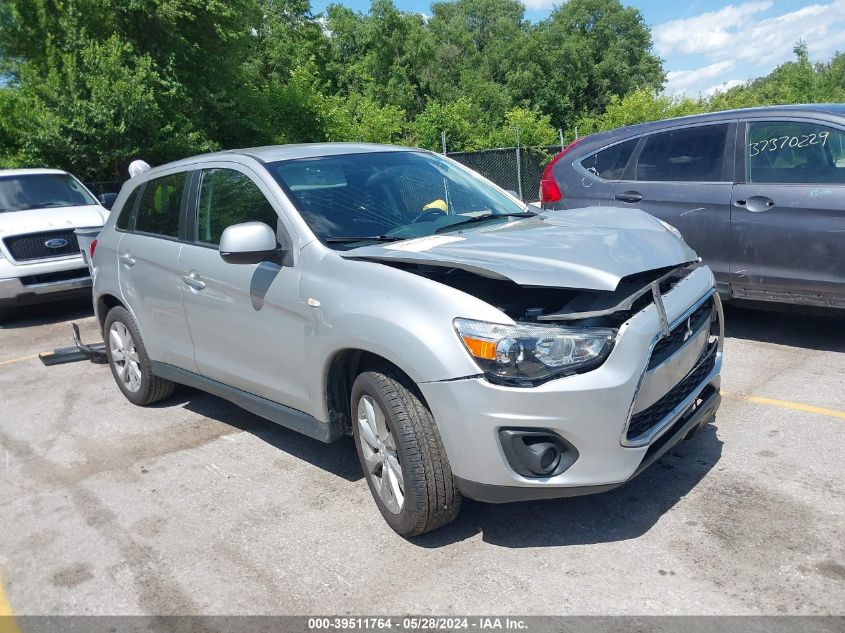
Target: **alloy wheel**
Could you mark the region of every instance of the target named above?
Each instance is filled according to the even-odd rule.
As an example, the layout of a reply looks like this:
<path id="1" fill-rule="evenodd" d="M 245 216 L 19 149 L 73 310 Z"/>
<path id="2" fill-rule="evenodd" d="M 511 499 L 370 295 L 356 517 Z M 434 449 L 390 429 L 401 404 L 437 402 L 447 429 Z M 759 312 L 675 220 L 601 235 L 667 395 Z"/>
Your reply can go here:
<path id="1" fill-rule="evenodd" d="M 404 504 L 404 479 L 395 440 L 391 431 L 388 427 L 384 413 L 374 399 L 368 395 L 363 395 L 358 402 L 357 411 L 358 436 L 361 450 L 365 461 L 367 474 L 385 507 L 394 514 L 400 514 Z"/>
<path id="2" fill-rule="evenodd" d="M 141 372 L 138 353 L 132 335 L 123 323 L 116 321 L 110 326 L 109 339 L 111 358 L 118 377 L 128 391 L 135 393 L 141 388 Z"/>

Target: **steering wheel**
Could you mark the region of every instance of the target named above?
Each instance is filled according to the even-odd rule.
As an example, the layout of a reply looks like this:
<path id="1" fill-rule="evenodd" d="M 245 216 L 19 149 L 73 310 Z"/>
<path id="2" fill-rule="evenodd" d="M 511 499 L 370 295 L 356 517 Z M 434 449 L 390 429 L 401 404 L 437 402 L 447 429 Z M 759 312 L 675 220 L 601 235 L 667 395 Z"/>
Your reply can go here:
<path id="1" fill-rule="evenodd" d="M 413 224 L 423 222 L 430 222 L 436 220 L 438 217 L 446 215 L 446 213 L 439 209 L 429 209 L 419 213 L 411 222 Z"/>

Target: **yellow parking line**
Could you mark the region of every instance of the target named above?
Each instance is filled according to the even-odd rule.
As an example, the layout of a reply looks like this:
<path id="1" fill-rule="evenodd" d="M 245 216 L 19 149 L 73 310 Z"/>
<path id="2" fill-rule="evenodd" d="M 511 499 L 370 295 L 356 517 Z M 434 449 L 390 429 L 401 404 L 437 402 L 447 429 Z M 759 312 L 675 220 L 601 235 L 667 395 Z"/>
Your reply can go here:
<path id="1" fill-rule="evenodd" d="M 754 403 L 778 407 L 793 410 L 819 415 L 841 419 L 845 419 L 845 411 L 841 411 L 812 405 L 757 396 L 742 394 L 735 394 L 722 391 L 722 395 L 731 397 L 732 396 Z"/>
<path id="2" fill-rule="evenodd" d="M 0 366 L 7 365 L 28 360 L 34 359 L 47 352 L 43 352 L 39 353 L 0 361 Z"/>
<path id="3" fill-rule="evenodd" d="M 6 597 L 3 587 L 2 578 L 0 578 L 0 633 L 20 633 L 20 632 L 13 617 L 11 607 Z"/>

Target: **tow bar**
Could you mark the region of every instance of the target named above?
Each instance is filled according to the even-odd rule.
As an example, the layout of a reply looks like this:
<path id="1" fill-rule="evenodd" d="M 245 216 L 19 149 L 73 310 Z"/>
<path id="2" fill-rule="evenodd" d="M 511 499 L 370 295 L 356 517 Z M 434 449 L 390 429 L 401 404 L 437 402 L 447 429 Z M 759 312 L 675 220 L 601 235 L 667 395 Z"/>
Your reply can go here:
<path id="1" fill-rule="evenodd" d="M 40 354 L 39 358 L 45 366 L 50 366 L 88 360 L 96 364 L 107 364 L 106 346 L 104 342 L 96 343 L 90 345 L 82 343 L 78 324 L 72 323 L 74 346 L 56 348 L 52 353 L 44 354 Z"/>

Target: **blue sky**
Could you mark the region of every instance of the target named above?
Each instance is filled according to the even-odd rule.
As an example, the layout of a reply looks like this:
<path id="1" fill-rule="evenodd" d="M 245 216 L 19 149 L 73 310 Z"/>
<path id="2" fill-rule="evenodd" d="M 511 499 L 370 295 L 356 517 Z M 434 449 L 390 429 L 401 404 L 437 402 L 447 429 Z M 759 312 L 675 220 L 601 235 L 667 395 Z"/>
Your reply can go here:
<path id="1" fill-rule="evenodd" d="M 623 0 L 623 4 L 634 6 L 640 10 L 653 33 L 656 53 L 663 59 L 668 81 L 666 88 L 669 93 L 706 94 L 766 74 L 779 64 L 793 57 L 792 48 L 798 39 L 807 41 L 812 60 L 826 60 L 838 50 L 845 51 L 845 0 L 820 0 L 813 2 L 794 0 L 753 0 L 731 3 L 708 0 L 673 1 L 669 0 Z M 524 0 L 527 18 L 535 21 L 545 18 L 556 5 L 564 4 L 562 0 Z M 401 10 L 430 14 L 430 0 L 393 0 Z M 339 0 L 341 4 L 360 11 L 367 11 L 370 0 Z M 311 0 L 315 13 L 324 10 L 330 0 Z"/>

